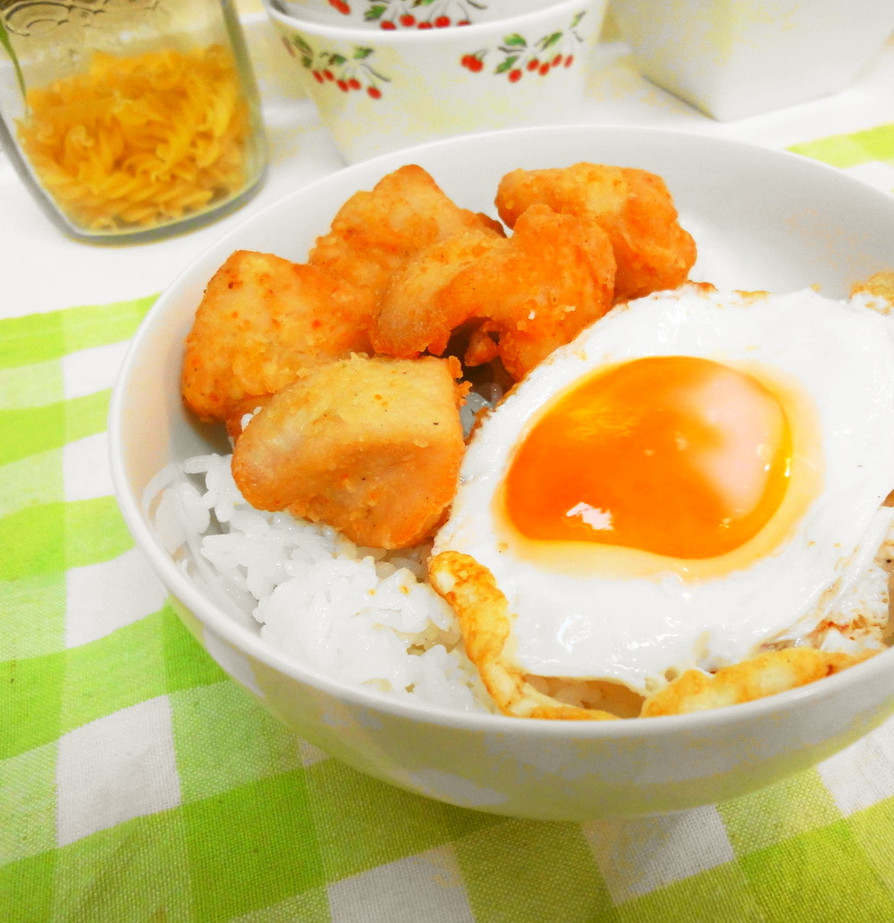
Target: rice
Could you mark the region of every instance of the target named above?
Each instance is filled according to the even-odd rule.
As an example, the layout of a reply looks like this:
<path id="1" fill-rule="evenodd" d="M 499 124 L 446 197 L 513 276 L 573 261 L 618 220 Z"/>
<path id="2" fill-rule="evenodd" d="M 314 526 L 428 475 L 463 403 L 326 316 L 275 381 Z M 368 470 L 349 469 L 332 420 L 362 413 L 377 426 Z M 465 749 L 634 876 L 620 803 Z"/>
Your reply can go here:
<path id="1" fill-rule="evenodd" d="M 424 562 L 427 546 L 395 554 L 357 546 L 328 526 L 310 523 L 285 514 L 257 511 L 244 500 L 231 476 L 229 455 L 211 454 L 190 458 L 180 467 L 170 466 L 147 487 L 146 505 L 165 547 L 189 574 L 208 588 L 232 615 L 259 631 L 261 637 L 278 652 L 337 681 L 396 697 L 429 703 L 454 710 L 494 712 L 477 670 L 465 654 L 454 610 L 426 583 Z"/>

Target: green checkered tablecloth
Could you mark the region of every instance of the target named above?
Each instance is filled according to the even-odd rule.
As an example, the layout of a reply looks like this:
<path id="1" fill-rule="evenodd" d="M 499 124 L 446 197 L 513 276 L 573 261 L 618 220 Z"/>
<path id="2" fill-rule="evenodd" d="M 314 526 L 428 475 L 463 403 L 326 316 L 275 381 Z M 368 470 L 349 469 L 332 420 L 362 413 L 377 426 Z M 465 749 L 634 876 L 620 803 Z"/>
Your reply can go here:
<path id="1" fill-rule="evenodd" d="M 0 884 L 0 920 L 87 923 L 145 921 L 336 921 L 342 923 L 641 921 L 845 921 L 881 923 L 894 920 L 894 720 L 818 766 L 745 798 L 668 816 L 576 823 L 525 822 L 446 806 L 366 778 L 283 729 L 217 667 L 181 625 L 127 533 L 112 494 L 106 458 L 106 415 L 114 377 L 129 340 L 154 298 L 146 297 L 0 321 Z M 894 192 L 894 125 L 799 146 L 799 152 L 827 160 Z"/>

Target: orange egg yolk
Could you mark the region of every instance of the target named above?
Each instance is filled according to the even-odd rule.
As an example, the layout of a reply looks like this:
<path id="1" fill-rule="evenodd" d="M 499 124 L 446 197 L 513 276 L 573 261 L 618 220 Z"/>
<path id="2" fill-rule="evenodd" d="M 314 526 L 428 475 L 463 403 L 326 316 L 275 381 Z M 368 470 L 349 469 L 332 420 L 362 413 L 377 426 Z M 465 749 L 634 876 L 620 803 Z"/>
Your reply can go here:
<path id="1" fill-rule="evenodd" d="M 528 538 L 551 541 L 583 541 L 630 547 L 662 555 L 691 559 L 717 556 L 733 550 L 754 537 L 771 518 L 783 499 L 790 476 L 792 440 L 788 418 L 778 398 L 755 377 L 711 360 L 686 356 L 659 356 L 632 360 L 593 374 L 558 397 L 537 420 L 516 451 L 504 485 L 505 510 L 516 529 Z"/>

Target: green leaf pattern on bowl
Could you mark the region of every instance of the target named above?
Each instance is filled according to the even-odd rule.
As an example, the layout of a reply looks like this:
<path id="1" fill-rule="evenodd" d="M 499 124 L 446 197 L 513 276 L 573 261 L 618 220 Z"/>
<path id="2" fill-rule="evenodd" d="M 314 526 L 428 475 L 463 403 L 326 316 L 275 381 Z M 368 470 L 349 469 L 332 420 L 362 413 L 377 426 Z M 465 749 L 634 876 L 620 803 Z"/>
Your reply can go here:
<path id="1" fill-rule="evenodd" d="M 379 99 L 382 95 L 382 85 L 391 82 L 389 78 L 374 68 L 371 60 L 374 55 L 373 49 L 365 46 L 354 46 L 349 54 L 328 50 L 317 51 L 300 35 L 292 34 L 290 39 L 283 39 L 285 45 L 290 54 L 298 58 L 303 68 L 310 72 L 316 82 L 322 85 L 330 85 L 338 91 L 346 93 L 357 92 L 365 92 L 371 99 Z"/>
<path id="2" fill-rule="evenodd" d="M 366 22 L 376 24 L 385 29 L 442 28 L 459 25 L 471 24 L 474 20 L 475 11 L 487 10 L 487 3 L 482 0 L 366 0 L 362 15 Z M 352 12 L 352 3 L 347 0 L 329 0 L 330 5 L 341 14 L 348 15 Z M 353 7 L 363 6 L 361 2 L 354 0 Z"/>
<path id="3" fill-rule="evenodd" d="M 482 72 L 491 56 L 497 56 L 490 73 L 497 76 L 507 76 L 510 82 L 518 82 L 526 73 L 542 77 L 558 67 L 570 68 L 576 60 L 576 52 L 585 41 L 576 29 L 586 13 L 582 11 L 575 14 L 567 30 L 551 32 L 532 42 L 519 33 L 508 34 L 497 47 L 480 49 L 462 55 L 458 64 L 474 73 Z M 290 39 L 282 39 L 289 53 L 299 58 L 301 65 L 310 72 L 316 82 L 321 85 L 331 84 L 336 90 L 347 93 L 358 91 L 364 92 L 372 99 L 381 99 L 383 85 L 391 82 L 390 78 L 375 68 L 371 60 L 376 52 L 366 46 L 354 46 L 350 54 L 326 50 L 315 50 L 309 42 L 298 34 L 292 34 Z M 437 0 L 417 0 L 417 3 L 431 3 Z"/>
<path id="4" fill-rule="evenodd" d="M 513 33 L 504 37 L 502 43 L 496 48 L 485 48 L 466 53 L 460 60 L 460 65 L 474 73 L 482 72 L 494 61 L 491 71 L 494 75 L 505 76 L 512 82 L 518 82 L 526 74 L 543 77 L 558 67 L 568 68 L 574 64 L 577 52 L 585 41 L 578 31 L 578 27 L 585 15 L 585 10 L 575 14 L 567 30 L 551 32 L 532 42 L 519 33 Z"/>

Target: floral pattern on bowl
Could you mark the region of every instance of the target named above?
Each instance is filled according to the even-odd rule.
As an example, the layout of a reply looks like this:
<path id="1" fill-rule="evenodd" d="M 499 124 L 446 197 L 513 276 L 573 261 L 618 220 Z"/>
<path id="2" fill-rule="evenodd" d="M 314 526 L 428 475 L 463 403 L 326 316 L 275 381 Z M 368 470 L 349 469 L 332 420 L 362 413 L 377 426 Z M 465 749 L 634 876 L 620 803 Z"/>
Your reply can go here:
<path id="1" fill-rule="evenodd" d="M 527 73 L 541 77 L 558 68 L 570 68 L 575 62 L 575 51 L 585 43 L 583 38 L 576 30 L 586 13 L 582 11 L 575 14 L 568 29 L 549 33 L 532 42 L 519 33 L 508 34 L 497 47 L 484 48 L 464 54 L 459 61 L 460 66 L 474 73 L 482 72 L 492 54 L 497 56 L 491 74 L 507 77 L 510 82 L 517 82 Z M 372 61 L 375 51 L 367 46 L 354 46 L 349 54 L 328 50 L 315 51 L 309 42 L 301 36 L 293 33 L 290 39 L 283 38 L 283 43 L 291 55 L 299 58 L 301 64 L 318 84 L 330 84 L 341 92 L 363 91 L 372 99 L 382 99 L 382 85 L 391 82 L 389 77 L 374 68 Z"/>
<path id="2" fill-rule="evenodd" d="M 301 36 L 293 34 L 290 40 L 283 38 L 283 43 L 290 54 L 299 58 L 302 66 L 311 73 L 314 80 L 320 84 L 330 84 L 339 91 L 346 93 L 361 91 L 366 93 L 371 99 L 380 99 L 382 95 L 381 85 L 390 82 L 390 78 L 375 70 L 371 60 L 375 52 L 367 47 L 355 46 L 350 55 L 328 50 L 317 51 Z"/>
<path id="3" fill-rule="evenodd" d="M 447 136 L 528 125 L 566 123 L 575 119 L 587 92 L 592 50 L 597 44 L 608 0 L 556 0 L 544 7 L 541 0 L 488 0 L 488 14 L 508 3 L 524 12 L 463 27 L 416 31 L 390 31 L 373 27 L 348 29 L 330 22 L 313 21 L 284 13 L 270 0 L 263 3 L 285 45 L 283 69 L 291 68 L 311 100 L 343 159 L 350 164 Z"/>
<path id="4" fill-rule="evenodd" d="M 487 4 L 481 0 L 365 0 L 364 21 L 371 24 L 378 24 L 382 29 L 416 28 L 420 29 L 441 28 L 472 24 L 475 11 L 487 10 Z M 348 16 L 352 14 L 352 4 L 347 0 L 329 0 L 329 4 L 338 12 Z M 364 0 L 353 0 L 355 8 Z"/>
<path id="5" fill-rule="evenodd" d="M 461 66 L 474 73 L 484 72 L 493 52 L 497 57 L 491 72 L 499 76 L 506 75 L 510 82 L 517 82 L 527 73 L 544 77 L 552 70 L 559 67 L 570 68 L 575 60 L 575 53 L 584 43 L 584 38 L 576 31 L 586 13 L 582 11 L 575 14 L 567 30 L 551 32 L 532 42 L 519 33 L 508 34 L 497 48 L 484 48 L 463 55 L 460 61 Z"/>

